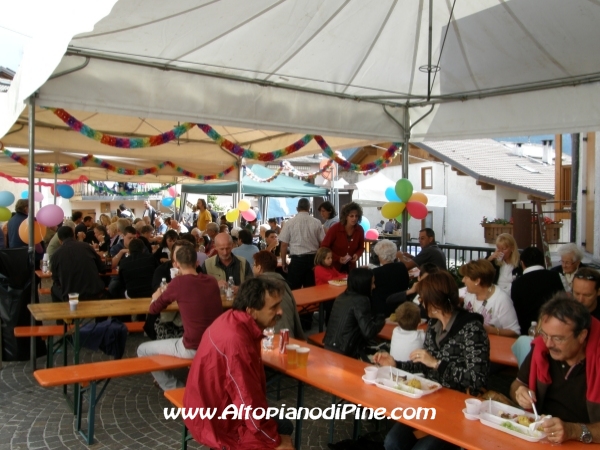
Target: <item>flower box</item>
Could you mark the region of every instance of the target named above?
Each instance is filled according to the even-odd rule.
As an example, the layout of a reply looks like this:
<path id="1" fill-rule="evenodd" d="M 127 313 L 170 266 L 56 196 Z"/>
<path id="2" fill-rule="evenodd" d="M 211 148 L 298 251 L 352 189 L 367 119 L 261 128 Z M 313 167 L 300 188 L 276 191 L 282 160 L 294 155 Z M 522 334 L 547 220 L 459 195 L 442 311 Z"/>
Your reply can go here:
<path id="1" fill-rule="evenodd" d="M 495 244 L 497 238 L 500 234 L 507 233 L 512 235 L 513 229 L 513 224 L 504 224 L 486 223 L 481 225 L 484 229 L 484 238 L 486 243 L 491 244 Z"/>

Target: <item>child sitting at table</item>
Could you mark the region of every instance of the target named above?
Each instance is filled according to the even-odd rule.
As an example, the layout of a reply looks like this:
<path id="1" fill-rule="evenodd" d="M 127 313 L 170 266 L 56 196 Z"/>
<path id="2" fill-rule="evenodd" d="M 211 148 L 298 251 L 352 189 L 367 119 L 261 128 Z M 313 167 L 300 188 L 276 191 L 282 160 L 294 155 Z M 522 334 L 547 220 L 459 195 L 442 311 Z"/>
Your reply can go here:
<path id="1" fill-rule="evenodd" d="M 326 284 L 331 280 L 340 279 L 344 279 L 348 276 L 339 272 L 332 266 L 332 262 L 333 262 L 331 249 L 324 247 L 320 247 L 315 256 L 314 264 L 315 286 Z"/>
<path id="2" fill-rule="evenodd" d="M 411 302 L 404 302 L 395 310 L 396 320 L 398 326 L 393 330 L 390 353 L 395 361 L 408 361 L 412 351 L 423 347 L 425 336 L 424 331 L 416 329 L 420 322 L 420 311 L 418 306 Z"/>

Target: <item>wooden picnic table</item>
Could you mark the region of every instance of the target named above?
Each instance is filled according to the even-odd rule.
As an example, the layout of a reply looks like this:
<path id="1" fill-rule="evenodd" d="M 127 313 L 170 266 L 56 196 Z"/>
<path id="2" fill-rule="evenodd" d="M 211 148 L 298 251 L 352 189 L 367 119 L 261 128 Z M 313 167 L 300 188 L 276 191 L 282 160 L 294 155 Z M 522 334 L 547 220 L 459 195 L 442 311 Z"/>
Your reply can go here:
<path id="1" fill-rule="evenodd" d="M 386 416 L 390 417 L 394 408 L 436 408 L 436 420 L 407 420 L 401 417 L 398 421 L 429 434 L 467 449 L 487 449 L 543 448 L 544 443 L 538 444 L 530 443 L 484 425 L 476 421 L 467 420 L 462 413 L 468 395 L 454 390 L 443 388 L 435 393 L 414 399 L 390 392 L 364 383 L 361 378 L 364 373 L 364 368 L 369 364 L 291 338 L 289 342 L 310 348 L 307 367 L 289 366 L 286 355 L 278 353 L 278 342 L 279 336 L 275 336 L 274 350 L 262 352 L 262 359 L 265 365 L 299 381 L 297 403 L 298 408 L 304 406 L 303 384 L 307 384 L 354 404 L 375 409 L 382 407 L 386 409 Z M 584 449 L 585 444 L 574 441 L 569 441 L 561 445 L 568 449 Z M 300 448 L 302 424 L 301 418 L 296 424 L 296 448 Z"/>
<path id="2" fill-rule="evenodd" d="M 35 273 L 40 279 L 50 279 L 52 278 L 52 274 L 51 272 L 47 272 L 45 273 L 41 270 L 36 270 Z M 119 273 L 114 267 L 110 272 L 100 273 L 98 274 L 102 277 L 111 276 L 118 276 L 118 272 Z"/>
<path id="3" fill-rule="evenodd" d="M 328 284 L 293 290 L 292 292 L 299 311 L 301 313 L 310 311 L 310 308 L 318 305 L 319 313 L 319 331 L 322 332 L 324 325 L 324 302 L 334 299 L 345 291 L 347 285 L 338 286 Z"/>
<path id="4" fill-rule="evenodd" d="M 490 343 L 490 361 L 495 363 L 514 367 L 518 367 L 518 362 L 511 348 L 516 339 L 514 338 L 507 337 L 490 334 L 488 336 Z M 383 339 L 390 341 L 392 337 L 393 330 L 398 324 L 386 322 L 383 329 L 377 336 Z M 426 329 L 426 324 L 421 324 L 418 328 Z"/>

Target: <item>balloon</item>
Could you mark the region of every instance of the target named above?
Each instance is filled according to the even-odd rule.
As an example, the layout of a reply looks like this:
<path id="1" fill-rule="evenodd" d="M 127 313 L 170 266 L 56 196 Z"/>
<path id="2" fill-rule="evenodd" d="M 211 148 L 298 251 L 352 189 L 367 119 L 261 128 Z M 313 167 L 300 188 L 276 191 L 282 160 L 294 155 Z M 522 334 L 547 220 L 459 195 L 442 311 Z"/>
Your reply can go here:
<path id="1" fill-rule="evenodd" d="M 51 204 L 43 207 L 37 212 L 36 216 L 36 220 L 42 225 L 50 227 L 55 226 L 59 224 L 63 221 L 64 217 L 64 213 L 62 209 L 58 206 Z"/>
<path id="2" fill-rule="evenodd" d="M 396 183 L 395 190 L 398 197 L 405 202 L 411 197 L 413 191 L 413 187 L 411 182 L 407 179 L 401 179 Z"/>
<path id="3" fill-rule="evenodd" d="M 173 203 L 175 200 L 175 198 L 171 197 L 164 197 L 161 202 L 163 206 L 168 207 L 170 207 Z"/>
<path id="4" fill-rule="evenodd" d="M 28 197 L 28 190 L 25 190 L 21 192 L 21 198 L 23 199 L 27 199 Z"/>
<path id="5" fill-rule="evenodd" d="M 11 218 L 12 215 L 10 210 L 4 207 L 0 207 L 0 222 L 7 221 Z M 8 237 L 4 238 L 7 239 L 7 238 Z"/>
<path id="6" fill-rule="evenodd" d="M 370 240 L 377 240 L 379 237 L 379 232 L 375 229 L 369 229 L 365 234 L 365 239 Z"/>
<path id="7" fill-rule="evenodd" d="M 58 190 L 57 188 L 56 191 L 53 185 L 51 187 L 50 185 L 50 190 L 52 195 L 56 197 L 60 197 L 60 193 L 59 195 Z"/>
<path id="8" fill-rule="evenodd" d="M 61 184 L 57 185 L 57 190 L 60 196 L 61 196 L 66 199 L 70 199 L 74 196 L 74 192 L 73 188 L 69 185 L 64 184 Z"/>
<path id="9" fill-rule="evenodd" d="M 175 200 L 175 205 L 178 209 L 179 206 L 180 208 L 181 200 L 178 196 Z"/>
<path id="10" fill-rule="evenodd" d="M 364 232 L 368 231 L 370 228 L 370 223 L 368 219 L 364 216 L 363 216 L 360 223 L 359 224 L 364 230 Z"/>
<path id="11" fill-rule="evenodd" d="M 404 211 L 406 204 L 401 202 L 390 202 L 383 205 L 381 212 L 382 216 L 387 219 L 391 219 L 396 217 Z"/>
<path id="12" fill-rule="evenodd" d="M 402 223 L 402 214 L 401 214 L 395 219 L 399 222 Z M 412 216 L 409 213 L 407 220 L 406 218 L 407 223 L 411 218 L 412 220 Z"/>
<path id="13" fill-rule="evenodd" d="M 34 222 L 34 244 L 37 244 L 41 242 L 46 233 L 46 227 L 37 222 Z M 19 227 L 18 232 L 20 237 L 23 242 L 27 244 L 29 243 L 29 239 L 28 220 L 24 220 Z"/>
<path id="14" fill-rule="evenodd" d="M 423 219 L 427 216 L 428 210 L 427 212 L 427 207 L 423 203 L 417 202 L 408 202 L 406 207 L 409 212 L 414 218 L 419 219 Z"/>
<path id="15" fill-rule="evenodd" d="M 254 210 L 250 209 L 247 210 L 242 212 L 242 216 L 246 221 L 250 222 L 256 219 L 256 214 Z"/>
<path id="16" fill-rule="evenodd" d="M 169 188 L 168 187 L 168 192 L 171 197 L 176 197 L 177 193 L 177 191 L 175 187 L 173 186 Z"/>
<path id="17" fill-rule="evenodd" d="M 243 199 L 238 202 L 237 209 L 239 209 L 240 212 L 244 212 L 250 209 L 250 203 L 246 200 Z"/>
<path id="18" fill-rule="evenodd" d="M 388 187 L 385 191 L 385 196 L 388 201 L 393 202 L 399 202 L 401 201 L 396 194 L 394 187 Z"/>
<path id="19" fill-rule="evenodd" d="M 34 191 L 34 200 L 35 202 L 39 202 L 43 201 L 44 197 L 42 193 L 37 191 Z"/>
<path id="20" fill-rule="evenodd" d="M 413 193 L 409 200 L 411 202 L 419 202 L 425 204 L 423 205 L 427 205 L 428 201 L 428 200 L 427 196 L 423 193 L 419 192 L 414 192 L 416 193 Z"/>
<path id="21" fill-rule="evenodd" d="M 234 222 L 238 219 L 239 215 L 240 214 L 238 209 L 231 209 L 233 210 L 229 210 L 226 214 L 226 218 L 228 222 Z"/>
<path id="22" fill-rule="evenodd" d="M 11 205 L 15 200 L 15 195 L 8 191 L 1 191 L 0 194 L 0 207 L 7 207 Z"/>

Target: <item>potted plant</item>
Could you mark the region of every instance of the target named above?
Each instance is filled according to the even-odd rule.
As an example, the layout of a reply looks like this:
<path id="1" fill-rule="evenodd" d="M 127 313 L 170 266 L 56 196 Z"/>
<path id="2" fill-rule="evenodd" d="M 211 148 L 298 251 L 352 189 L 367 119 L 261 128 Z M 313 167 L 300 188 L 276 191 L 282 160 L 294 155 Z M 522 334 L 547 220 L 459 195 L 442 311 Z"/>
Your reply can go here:
<path id="1" fill-rule="evenodd" d="M 511 222 L 504 219 L 496 218 L 491 220 L 484 216 L 480 223 L 484 230 L 484 238 L 486 243 L 491 244 L 495 244 L 497 236 L 501 234 L 506 233 L 512 234 L 513 226 Z"/>

